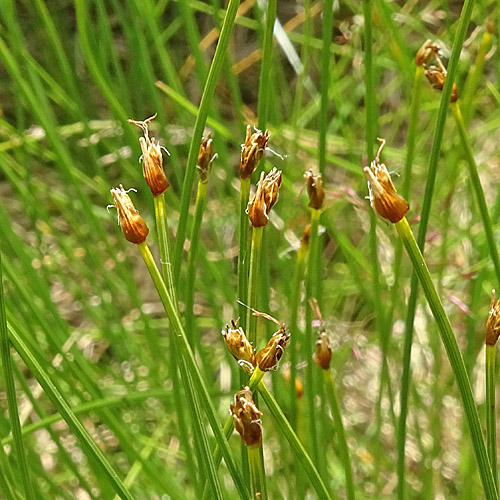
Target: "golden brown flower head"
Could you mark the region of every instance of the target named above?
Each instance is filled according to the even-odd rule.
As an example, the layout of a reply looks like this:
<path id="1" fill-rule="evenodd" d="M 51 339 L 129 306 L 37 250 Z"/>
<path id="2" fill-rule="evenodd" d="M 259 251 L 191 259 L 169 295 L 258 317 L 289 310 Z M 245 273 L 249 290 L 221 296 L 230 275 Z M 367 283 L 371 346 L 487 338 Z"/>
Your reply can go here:
<path id="1" fill-rule="evenodd" d="M 321 209 L 325 198 L 325 193 L 322 182 L 322 177 L 320 173 L 315 175 L 311 169 L 304 174 L 306 181 L 307 192 L 309 197 L 309 207 L 319 210 Z"/>
<path id="2" fill-rule="evenodd" d="M 439 60 L 439 67 L 432 65 L 428 67 L 424 64 L 425 70 L 425 75 L 431 84 L 434 89 L 441 91 L 443 90 L 446 77 L 446 71 L 442 65 Z M 457 87 L 455 83 L 453 83 L 451 97 L 449 102 L 456 102 L 458 98 L 458 91 Z"/>
<path id="3" fill-rule="evenodd" d="M 252 134 L 251 126 L 247 125 L 245 144 L 242 144 L 240 167 L 240 179 L 249 179 L 256 169 L 263 156 L 268 145 L 270 134 L 267 129 L 264 133 L 256 128 Z"/>
<path id="4" fill-rule="evenodd" d="M 200 182 L 206 183 L 210 174 L 213 161 L 216 155 L 213 154 L 212 139 L 209 133 L 208 137 L 203 137 L 200 147 L 197 164 L 197 170 L 200 177 Z"/>
<path id="5" fill-rule="evenodd" d="M 314 356 L 314 360 L 317 365 L 324 370 L 329 370 L 332 354 L 329 338 L 326 332 L 322 331 L 318 336 L 316 343 L 316 352 Z"/>
<path id="6" fill-rule="evenodd" d="M 416 65 L 421 66 L 428 62 L 432 57 L 437 55 L 439 51 L 439 47 L 431 44 L 431 39 L 424 41 L 424 43 L 418 51 L 416 55 L 416 60 L 415 58 Z"/>
<path id="7" fill-rule="evenodd" d="M 500 335 L 500 299 L 495 302 L 495 290 L 492 290 L 492 296 L 489 314 L 486 324 L 486 345 L 495 345 Z"/>
<path id="8" fill-rule="evenodd" d="M 368 165 L 363 169 L 368 181 L 369 197 L 372 206 L 379 215 L 393 223 L 399 222 L 407 213 L 409 209 L 408 203 L 398 194 L 385 165 L 380 163 L 379 156 L 385 144 L 385 140 L 379 139 L 382 143 L 375 159 L 368 168 Z"/>
<path id="9" fill-rule="evenodd" d="M 258 409 L 252 399 L 252 393 L 247 385 L 244 389 L 236 393 L 234 400 L 234 404 L 230 404 L 230 411 L 233 417 L 235 430 L 241 435 L 243 443 L 248 446 L 255 447 L 259 447 L 262 440 L 262 424 L 260 418 L 261 413 Z"/>
<path id="10" fill-rule="evenodd" d="M 290 334 L 287 333 L 284 325 L 281 325 L 279 330 L 275 333 L 273 335 L 265 347 L 256 354 L 256 361 L 261 371 L 275 371 L 278 369 L 280 360 L 283 355 L 290 337 Z"/>
<path id="11" fill-rule="evenodd" d="M 152 193 L 155 197 L 163 193 L 169 186 L 169 184 L 166 178 L 163 167 L 163 162 L 162 149 L 166 149 L 159 145 L 158 141 L 154 138 L 149 138 L 148 123 L 158 116 L 156 114 L 151 117 L 143 121 L 137 121 L 130 119 L 127 121 L 139 127 L 143 130 L 144 136 L 139 139 L 142 153 L 142 159 L 143 175 Z"/>
<path id="12" fill-rule="evenodd" d="M 146 240 L 149 230 L 145 222 L 139 214 L 134 205 L 127 191 L 126 192 L 121 184 L 118 188 L 114 188 L 110 190 L 116 208 L 118 213 L 118 220 L 126 239 L 131 243 L 140 244 Z"/>
<path id="13" fill-rule="evenodd" d="M 269 217 L 269 213 L 271 209 L 277 201 L 280 187 L 282 182 L 282 172 L 278 170 L 274 167 L 265 178 L 262 171 L 255 194 L 250 202 L 249 202 L 247 211 L 253 227 L 262 227 L 267 225 Z"/>
<path id="14" fill-rule="evenodd" d="M 252 346 L 248 340 L 242 328 L 237 326 L 237 321 L 232 321 L 232 326 L 226 325 L 226 329 L 221 331 L 221 333 L 224 338 L 229 353 L 236 359 L 238 363 L 247 373 L 251 373 L 256 364 L 255 357 L 255 352 Z"/>

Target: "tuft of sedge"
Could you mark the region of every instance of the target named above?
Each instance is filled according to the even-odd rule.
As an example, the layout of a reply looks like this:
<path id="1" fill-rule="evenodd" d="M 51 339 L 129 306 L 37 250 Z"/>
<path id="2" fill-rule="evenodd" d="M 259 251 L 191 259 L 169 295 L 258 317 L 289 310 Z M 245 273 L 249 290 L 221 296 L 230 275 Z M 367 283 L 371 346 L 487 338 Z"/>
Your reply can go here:
<path id="1" fill-rule="evenodd" d="M 256 366 L 255 353 L 254 349 L 248 340 L 242 328 L 237 326 L 238 321 L 231 320 L 231 326 L 227 325 L 221 332 L 226 344 L 229 353 L 236 359 L 238 363 L 246 372 L 250 374 L 253 372 L 253 368 Z"/>
<path id="2" fill-rule="evenodd" d="M 439 47 L 431 44 L 431 39 L 427 39 L 417 52 L 415 62 L 417 66 L 422 66 L 428 62 L 432 57 L 437 55 L 439 51 Z"/>
<path id="3" fill-rule="evenodd" d="M 321 173 L 315 174 L 313 172 L 310 168 L 304 175 L 307 191 L 309 199 L 309 204 L 308 206 L 314 209 L 319 210 L 322 208 L 325 197 L 325 192 L 323 186 Z"/>
<path id="4" fill-rule="evenodd" d="M 208 136 L 202 138 L 202 139 L 198 156 L 197 166 L 197 170 L 200 178 L 200 182 L 207 183 L 211 170 L 213 162 L 216 156 L 213 154 L 212 139 L 209 133 Z"/>
<path id="5" fill-rule="evenodd" d="M 244 444 L 251 447 L 260 447 L 262 440 L 262 423 L 260 419 L 261 413 L 253 402 L 252 393 L 247 385 L 243 390 L 237 392 L 234 398 L 234 404 L 230 404 L 230 412 L 233 417 L 235 429 L 240 435 Z"/>
<path id="6" fill-rule="evenodd" d="M 114 188 L 110 190 L 116 208 L 118 213 L 118 220 L 126 239 L 130 242 L 136 244 L 140 244 L 144 242 L 149 232 L 148 227 L 136 209 L 127 191 L 126 192 L 121 184 L 118 188 Z"/>
<path id="7" fill-rule="evenodd" d="M 408 203 L 398 194 L 385 165 L 380 163 L 380 154 L 386 142 L 384 139 L 378 139 L 381 143 L 375 159 L 370 166 L 366 166 L 363 170 L 368 181 L 369 197 L 372 206 L 379 215 L 393 223 L 399 222 L 407 213 L 409 209 Z"/>
<path id="8" fill-rule="evenodd" d="M 332 356 L 332 350 L 331 350 L 329 337 L 325 331 L 319 333 L 316 343 L 316 352 L 313 357 L 314 361 L 321 369 L 326 370 L 330 369 L 330 364 Z"/>
<path id="9" fill-rule="evenodd" d="M 262 172 L 256 191 L 251 201 L 249 202 L 247 211 L 253 227 L 262 227 L 268 225 L 269 216 L 269 212 L 278 200 L 279 191 L 282 181 L 282 172 L 277 170 L 278 169 L 274 168 L 264 177 L 264 172 Z"/>
<path id="10" fill-rule="evenodd" d="M 500 299 L 495 302 L 495 290 L 492 290 L 492 296 L 491 300 L 490 309 L 487 320 L 485 330 L 485 341 L 487 345 L 494 346 L 496 343 L 500 335 Z"/>
<path id="11" fill-rule="evenodd" d="M 154 197 L 158 196 L 164 192 L 169 186 L 164 172 L 163 163 L 162 149 L 166 149 L 159 145 L 159 142 L 154 138 L 149 137 L 148 123 L 156 118 L 157 114 L 142 121 L 138 121 L 130 119 L 127 121 L 142 129 L 144 136 L 139 138 L 142 154 L 142 161 L 143 175 Z"/>
<path id="12" fill-rule="evenodd" d="M 265 372 L 268 371 L 276 371 L 279 366 L 279 362 L 283 355 L 291 335 L 286 332 L 285 326 L 281 323 L 279 331 L 275 332 L 265 347 L 256 354 L 256 362 L 260 370 Z"/>
<path id="13" fill-rule="evenodd" d="M 250 178 L 260 162 L 268 145 L 270 134 L 268 130 L 264 132 L 255 128 L 253 133 L 250 125 L 247 125 L 245 143 L 241 145 L 240 174 L 240 179 L 246 179 Z"/>

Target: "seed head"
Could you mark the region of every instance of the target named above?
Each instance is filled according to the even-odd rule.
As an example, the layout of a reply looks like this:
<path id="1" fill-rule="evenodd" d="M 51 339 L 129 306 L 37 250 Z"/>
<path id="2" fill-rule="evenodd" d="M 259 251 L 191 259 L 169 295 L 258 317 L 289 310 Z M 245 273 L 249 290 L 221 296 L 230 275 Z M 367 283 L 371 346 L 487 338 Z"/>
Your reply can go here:
<path id="1" fill-rule="evenodd" d="M 127 121 L 139 127 L 143 130 L 144 136 L 139 139 L 142 153 L 142 159 L 143 175 L 152 193 L 155 197 L 163 193 L 169 186 L 169 184 L 166 178 L 163 167 L 163 162 L 162 149 L 166 149 L 159 145 L 158 141 L 154 138 L 149 138 L 148 123 L 157 117 L 157 113 L 151 117 L 143 121 L 137 121 L 130 119 Z"/>
<path id="2" fill-rule="evenodd" d="M 428 80 L 431 84 L 434 89 L 441 91 L 443 90 L 446 77 L 446 71 L 444 67 L 439 59 L 437 59 L 439 66 L 432 65 L 428 67 L 424 64 L 425 69 L 424 73 Z M 457 87 L 455 83 L 453 83 L 451 97 L 449 102 L 456 102 L 458 99 L 458 91 Z"/>
<path id="3" fill-rule="evenodd" d="M 489 314 L 488 317 L 485 328 L 486 332 L 486 344 L 491 346 L 495 345 L 500 335 L 500 299 L 495 302 L 495 290 L 492 290 L 492 296 Z"/>
<path id="4" fill-rule="evenodd" d="M 240 435 L 244 444 L 253 447 L 260 447 L 262 439 L 262 423 L 260 419 L 261 412 L 258 409 L 252 399 L 252 393 L 247 385 L 243 390 L 237 392 L 234 398 L 234 404 L 230 404 L 230 411 L 233 417 L 235 428 Z"/>
<path id="5" fill-rule="evenodd" d="M 418 51 L 416 55 L 416 65 L 421 66 L 428 62 L 432 57 L 438 55 L 439 47 L 431 44 L 431 39 L 427 39 Z"/>
<path id="6" fill-rule="evenodd" d="M 131 243 L 140 244 L 146 240 L 149 230 L 145 222 L 139 214 L 134 205 L 127 191 L 126 192 L 121 184 L 118 188 L 114 188 L 110 190 L 116 208 L 118 213 L 118 220 L 126 239 Z"/>
<path id="7" fill-rule="evenodd" d="M 207 182 L 211 171 L 213 160 L 215 159 L 216 155 L 213 154 L 212 140 L 210 133 L 207 137 L 203 137 L 200 147 L 198 158 L 197 167 L 198 173 L 200 177 L 200 182 L 205 183 Z"/>
<path id="8" fill-rule="evenodd" d="M 363 169 L 368 181 L 369 197 L 372 206 L 379 215 L 393 223 L 399 222 L 407 213 L 409 209 L 408 203 L 398 194 L 385 165 L 380 163 L 380 154 L 385 144 L 385 140 L 378 139 L 382 143 L 375 159 L 368 168 L 368 165 Z"/>
<path id="9" fill-rule="evenodd" d="M 257 185 L 257 189 L 254 196 L 248 205 L 248 214 L 253 227 L 262 227 L 268 225 L 269 213 L 271 209 L 277 201 L 280 187 L 282 182 L 282 172 L 273 168 L 265 178 L 264 176 L 264 172 L 261 173 L 260 179 Z"/>
<path id="10" fill-rule="evenodd" d="M 268 145 L 270 134 L 267 129 L 264 133 L 256 128 L 253 133 L 250 125 L 247 125 L 245 144 L 242 144 L 240 167 L 240 179 L 249 179 L 256 169 L 263 156 Z"/>
<path id="11" fill-rule="evenodd" d="M 229 353 L 236 359 L 238 363 L 247 373 L 251 373 L 256 364 L 255 357 L 255 352 L 252 346 L 248 340 L 242 328 L 237 326 L 238 319 L 237 321 L 232 321 L 232 326 L 226 325 L 226 329 L 221 331 L 221 333 L 224 338 Z"/>
<path id="12" fill-rule="evenodd" d="M 306 181 L 307 192 L 309 197 L 309 207 L 319 210 L 321 209 L 325 198 L 325 193 L 322 182 L 322 177 L 320 173 L 316 174 L 315 175 L 311 169 L 305 172 L 304 177 Z"/>
<path id="13" fill-rule="evenodd" d="M 283 355 L 290 337 L 290 335 L 286 331 L 285 326 L 281 323 L 280 329 L 275 333 L 273 335 L 265 347 L 256 354 L 256 361 L 261 371 L 275 371 L 278 369 L 280 360 Z"/>
<path id="14" fill-rule="evenodd" d="M 329 338 L 326 332 L 322 331 L 318 336 L 316 343 L 316 352 L 314 358 L 315 363 L 323 370 L 329 370 L 332 354 Z"/>

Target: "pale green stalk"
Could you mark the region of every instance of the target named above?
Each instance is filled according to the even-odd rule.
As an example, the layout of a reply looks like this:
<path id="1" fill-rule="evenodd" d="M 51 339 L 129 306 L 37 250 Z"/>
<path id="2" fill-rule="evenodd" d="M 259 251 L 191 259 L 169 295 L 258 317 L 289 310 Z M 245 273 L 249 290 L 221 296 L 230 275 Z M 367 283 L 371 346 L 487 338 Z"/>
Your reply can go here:
<path id="1" fill-rule="evenodd" d="M 251 178 L 241 179 L 240 188 L 240 207 L 239 230 L 239 242 L 238 265 L 238 289 L 240 326 L 246 331 L 247 321 L 247 310 L 245 306 L 248 301 L 248 244 L 249 222 L 246 212 L 249 199 Z"/>
<path id="2" fill-rule="evenodd" d="M 246 315 L 247 338 L 254 348 L 257 348 L 257 318 L 254 316 L 251 308 L 258 308 L 257 300 L 259 287 L 259 278 L 263 233 L 264 227 L 253 227 L 249 268 L 248 291 L 247 299 L 248 301 Z"/>
<path id="3" fill-rule="evenodd" d="M 486 432 L 487 450 L 496 487 L 498 491 L 497 451 L 496 434 L 496 404 L 495 399 L 496 377 L 495 363 L 496 357 L 496 345 L 487 345 L 485 347 L 486 375 Z"/>
<path id="4" fill-rule="evenodd" d="M 240 474 L 232 458 L 226 438 L 218 421 L 215 410 L 204 380 L 202 376 L 186 335 L 180 316 L 168 292 L 165 284 L 157 268 L 149 248 L 146 243 L 138 244 L 138 248 L 143 258 L 157 290 L 173 329 L 173 334 L 177 336 L 179 349 L 186 363 L 187 368 L 192 378 L 193 385 L 205 410 L 206 414 L 215 437 L 217 441 L 222 448 L 222 454 L 235 485 L 241 498 L 248 499 L 248 493 L 244 485 Z"/>
<path id="5" fill-rule="evenodd" d="M 267 492 L 264 466 L 261 455 L 261 446 L 256 447 L 247 447 L 251 484 L 251 491 L 252 497 L 261 500 L 267 500 Z"/>
<path id="6" fill-rule="evenodd" d="M 465 365 L 459 349 L 449 321 L 432 281 L 426 264 L 408 223 L 405 217 L 395 225 L 411 260 L 416 273 L 436 322 L 461 395 L 462 404 L 467 421 L 485 494 L 488 500 L 498 500 L 498 494 L 484 443 L 478 415 Z"/>
<path id="7" fill-rule="evenodd" d="M 355 500 L 355 493 L 350 456 L 343 423 L 336 393 L 334 381 L 332 373 L 330 369 L 326 370 L 323 370 L 323 374 L 327 395 L 329 399 L 334 425 L 338 440 L 338 444 L 341 457 L 344 466 L 346 485 L 347 500 Z"/>

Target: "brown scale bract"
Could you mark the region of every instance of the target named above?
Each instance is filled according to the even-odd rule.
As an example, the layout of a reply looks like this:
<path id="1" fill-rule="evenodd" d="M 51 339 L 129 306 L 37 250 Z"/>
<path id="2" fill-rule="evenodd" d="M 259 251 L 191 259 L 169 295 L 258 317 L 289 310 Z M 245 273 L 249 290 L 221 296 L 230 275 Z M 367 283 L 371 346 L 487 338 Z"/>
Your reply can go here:
<path id="1" fill-rule="evenodd" d="M 143 121 L 138 121 L 130 119 L 128 121 L 137 126 L 143 130 L 144 136 L 139 139 L 142 153 L 142 161 L 143 175 L 152 193 L 155 197 L 163 193 L 169 186 L 164 172 L 163 163 L 162 148 L 157 140 L 149 137 L 148 123 L 158 116 L 156 114 L 151 117 Z"/>
<path id="2" fill-rule="evenodd" d="M 212 165 L 214 158 L 212 143 L 212 139 L 209 133 L 209 135 L 203 138 L 201 142 L 200 147 L 197 164 L 197 170 L 200 177 L 200 181 L 203 183 L 206 183 L 210 174 Z"/>
<path id="3" fill-rule="evenodd" d="M 318 336 L 316 343 L 316 352 L 314 356 L 314 360 L 317 365 L 324 370 L 328 370 L 329 369 L 332 356 L 332 351 L 330 345 L 329 337 L 325 331 L 322 331 Z"/>
<path id="4" fill-rule="evenodd" d="M 247 125 L 246 136 L 245 142 L 242 146 L 240 164 L 240 179 L 249 179 L 256 169 L 262 158 L 268 145 L 270 134 L 268 130 L 262 132 L 261 130 L 255 129 L 253 133 L 250 125 Z"/>
<path id="5" fill-rule="evenodd" d="M 273 335 L 265 347 L 256 354 L 256 362 L 260 370 L 265 371 L 276 371 L 279 366 L 279 362 L 283 355 L 291 335 L 287 333 L 284 325 L 282 324 L 277 332 L 273 334 Z"/>
<path id="6" fill-rule="evenodd" d="M 230 404 L 230 410 L 233 417 L 235 429 L 240 435 L 244 444 L 253 447 L 259 447 L 262 441 L 262 424 L 260 418 L 261 413 L 256 406 L 252 398 L 252 393 L 247 385 L 243 390 L 237 392 L 234 398 L 234 404 Z"/>
<path id="7" fill-rule="evenodd" d="M 231 326 L 227 325 L 225 329 L 220 332 L 224 338 L 229 353 L 237 360 L 239 365 L 248 373 L 251 373 L 256 365 L 255 356 L 255 352 L 252 346 L 248 340 L 242 328 L 237 326 L 237 321 L 232 321 Z"/>
<path id="8" fill-rule="evenodd" d="M 118 213 L 118 219 L 124 235 L 129 242 L 136 244 L 140 244 L 144 242 L 149 232 L 149 230 L 145 222 L 139 214 L 134 205 L 129 195 L 124 189 L 121 184 L 118 188 L 114 188 L 110 190 L 116 208 Z"/>
<path id="9" fill-rule="evenodd" d="M 431 39 L 427 39 L 418 51 L 416 55 L 415 61 L 418 66 L 421 66 L 428 62 L 431 58 L 437 55 L 439 51 L 439 47 L 431 44 Z"/>
<path id="10" fill-rule="evenodd" d="M 495 302 L 495 290 L 492 290 L 492 296 L 491 303 L 487 321 L 485 329 L 486 333 L 486 344 L 491 346 L 495 345 L 500 335 L 500 299 Z"/>
<path id="11" fill-rule="evenodd" d="M 368 186 L 370 195 L 369 198 L 372 206 L 379 215 L 393 223 L 399 222 L 407 213 L 409 209 L 408 203 L 398 194 L 385 165 L 380 163 L 380 154 L 385 144 L 385 140 L 378 139 L 382 143 L 379 149 L 376 157 L 369 167 L 367 166 L 363 169 L 368 182 Z"/>
<path id="12" fill-rule="evenodd" d="M 307 191 L 309 198 L 309 207 L 318 210 L 322 208 L 325 197 L 325 192 L 323 186 L 321 173 L 314 174 L 312 170 L 305 171 L 304 177 L 306 181 L 306 185 Z"/>
<path id="13" fill-rule="evenodd" d="M 252 199 L 248 205 L 248 214 L 253 227 L 262 227 L 268 225 L 269 216 L 269 212 L 278 200 L 279 191 L 282 181 L 282 172 L 277 170 L 275 167 L 268 174 L 268 175 L 264 177 L 264 172 L 262 172 L 256 191 Z"/>

